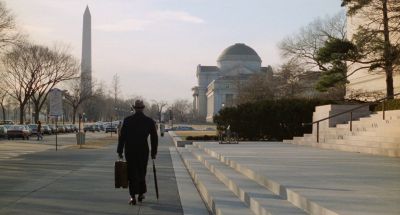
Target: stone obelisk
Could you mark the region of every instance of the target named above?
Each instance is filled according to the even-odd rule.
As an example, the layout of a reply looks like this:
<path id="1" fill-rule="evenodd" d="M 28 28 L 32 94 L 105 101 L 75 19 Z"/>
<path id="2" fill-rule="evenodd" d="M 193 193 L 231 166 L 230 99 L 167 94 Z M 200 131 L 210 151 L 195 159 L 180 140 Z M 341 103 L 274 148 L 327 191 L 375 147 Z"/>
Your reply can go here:
<path id="1" fill-rule="evenodd" d="M 81 69 L 81 92 L 86 95 L 91 95 L 92 93 L 92 68 L 91 47 L 91 16 L 90 11 L 88 6 L 87 6 L 84 13 L 83 18 L 83 26 L 82 47 Z"/>

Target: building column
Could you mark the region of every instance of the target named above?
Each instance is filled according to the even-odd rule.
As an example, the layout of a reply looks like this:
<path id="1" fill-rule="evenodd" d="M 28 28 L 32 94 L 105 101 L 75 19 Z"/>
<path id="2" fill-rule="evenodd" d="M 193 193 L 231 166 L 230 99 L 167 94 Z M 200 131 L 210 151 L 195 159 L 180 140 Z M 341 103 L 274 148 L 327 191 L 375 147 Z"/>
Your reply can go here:
<path id="1" fill-rule="evenodd" d="M 198 102 L 198 112 L 200 117 L 205 120 L 207 115 L 207 102 L 206 89 L 199 89 Z"/>

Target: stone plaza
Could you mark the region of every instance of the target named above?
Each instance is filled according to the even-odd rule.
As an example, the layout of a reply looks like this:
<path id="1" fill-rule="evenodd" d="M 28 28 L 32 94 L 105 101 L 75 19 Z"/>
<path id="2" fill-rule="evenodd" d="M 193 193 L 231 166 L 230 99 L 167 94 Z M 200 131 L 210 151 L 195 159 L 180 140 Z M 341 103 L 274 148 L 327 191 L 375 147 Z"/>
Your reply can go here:
<path id="1" fill-rule="evenodd" d="M 128 193 L 126 189 L 114 189 L 114 180 L 113 166 L 116 159 L 116 142 L 112 141 L 103 147 L 88 149 L 75 148 L 76 141 L 73 135 L 60 136 L 60 150 L 55 151 L 54 140 L 48 139 L 44 142 L 34 140 L 11 144 L 6 141 L 0 141 L 2 148 L 7 150 L 0 151 L 1 166 L 0 189 L 0 214 L 7 214 L 152 214 L 336 214 L 399 214 L 400 189 L 400 163 L 398 158 L 394 158 L 349 152 L 321 149 L 313 147 L 277 142 L 241 142 L 237 144 L 229 145 L 210 142 L 198 143 L 184 147 L 175 147 L 173 133 L 160 137 L 159 155 L 156 161 L 160 198 L 156 200 L 152 170 L 149 164 L 147 179 L 149 191 L 144 202 L 136 206 L 128 206 Z M 89 134 L 89 139 L 103 138 L 105 134 Z M 12 151 L 22 153 L 8 153 Z"/>

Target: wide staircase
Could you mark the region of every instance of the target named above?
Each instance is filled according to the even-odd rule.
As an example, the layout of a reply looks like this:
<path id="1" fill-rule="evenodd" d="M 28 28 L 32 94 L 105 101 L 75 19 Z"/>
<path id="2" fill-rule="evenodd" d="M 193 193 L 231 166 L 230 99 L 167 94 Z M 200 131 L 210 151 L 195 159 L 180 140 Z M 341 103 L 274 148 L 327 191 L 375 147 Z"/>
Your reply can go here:
<path id="1" fill-rule="evenodd" d="M 340 152 L 296 145 L 264 142 L 245 142 L 238 144 L 226 144 L 193 142 L 193 145 L 186 145 L 177 149 L 201 196 L 208 207 L 214 215 L 295 215 L 299 214 L 326 215 L 351 215 L 362 214 L 366 215 L 383 214 L 400 214 L 400 205 L 396 203 L 400 200 L 398 187 L 400 175 L 399 171 L 400 165 L 396 158 L 382 157 Z"/>
<path id="2" fill-rule="evenodd" d="M 245 215 L 249 214 L 264 215 L 276 214 L 277 215 L 303 215 L 308 214 L 302 209 L 289 202 L 286 197 L 281 197 L 278 183 L 268 185 L 273 191 L 266 189 L 263 179 L 254 175 L 247 177 L 252 174 L 250 169 L 242 168 L 237 164 L 231 162 L 218 154 L 203 147 L 201 143 L 195 143 L 192 145 L 188 145 L 184 148 L 177 148 L 178 151 L 195 184 L 204 201 L 214 215 Z"/>
<path id="3" fill-rule="evenodd" d="M 294 137 L 293 140 L 284 140 L 285 143 L 290 143 L 294 144 L 305 145 L 327 149 L 370 154 L 383 156 L 396 157 L 400 157 L 400 110 L 393 110 L 391 111 L 385 111 L 385 119 L 383 119 L 383 112 L 374 113 L 367 117 L 363 117 L 355 121 L 350 122 L 343 124 L 337 124 L 336 127 L 326 128 L 319 131 L 319 140 L 317 143 L 317 135 L 315 131 L 311 134 L 306 134 L 302 137 Z"/>

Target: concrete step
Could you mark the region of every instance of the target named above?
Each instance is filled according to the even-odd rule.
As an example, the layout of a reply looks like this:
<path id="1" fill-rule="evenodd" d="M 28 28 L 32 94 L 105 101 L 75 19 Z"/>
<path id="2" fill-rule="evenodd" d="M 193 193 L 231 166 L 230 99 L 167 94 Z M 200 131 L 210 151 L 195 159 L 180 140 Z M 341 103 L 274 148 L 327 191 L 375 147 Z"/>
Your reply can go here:
<path id="1" fill-rule="evenodd" d="M 320 133 L 320 141 L 327 142 L 327 140 L 354 140 L 358 141 L 377 142 L 396 143 L 400 143 L 400 134 L 396 133 L 390 133 L 388 134 L 380 132 L 354 131 L 356 132 L 351 132 L 344 134 Z M 310 140 L 312 139 L 308 139 L 306 140 Z M 393 146 L 396 147 L 398 146 Z"/>
<path id="2" fill-rule="evenodd" d="M 197 160 L 189 150 L 185 148 L 179 148 L 178 150 L 184 162 L 186 167 L 191 175 L 202 197 L 212 212 L 216 215 L 249 215 L 254 213 L 248 208 L 248 206 L 239 199 L 220 181 L 216 178 L 214 174 L 209 171 L 201 162 Z"/>
<path id="3" fill-rule="evenodd" d="M 294 137 L 293 141 L 291 142 L 294 144 L 307 145 L 311 145 L 308 143 L 313 142 L 317 140 L 313 137 L 306 138 L 304 137 Z"/>
<path id="4" fill-rule="evenodd" d="M 382 121 L 377 121 L 359 122 L 353 122 L 352 126 L 353 130 L 359 128 L 367 128 L 365 129 L 374 128 L 386 128 L 395 127 L 400 128 L 400 121 L 386 121 L 380 120 Z M 350 126 L 349 122 L 348 124 L 339 124 L 338 123 L 337 128 L 343 128 L 349 130 Z"/>
<path id="5" fill-rule="evenodd" d="M 389 111 L 385 111 L 385 119 L 388 120 L 400 120 L 400 111 L 398 110 L 391 110 Z M 363 117 L 359 119 L 362 121 L 367 120 L 374 120 L 378 119 L 381 120 L 383 119 L 383 115 L 382 111 L 377 111 L 379 112 L 374 113 L 367 117 Z"/>
<path id="6" fill-rule="evenodd" d="M 400 137 L 396 137 L 380 136 L 373 136 L 355 135 L 349 135 L 347 136 L 343 136 L 343 140 L 356 141 L 372 142 L 379 143 L 386 143 L 390 145 L 390 147 L 396 148 L 400 148 Z M 387 147 L 389 146 L 384 146 Z"/>
<path id="7" fill-rule="evenodd" d="M 347 144 L 329 143 L 316 143 L 318 144 L 313 144 L 317 147 L 327 149 L 331 149 L 341 151 L 352 152 L 368 154 L 381 156 L 394 157 L 400 157 L 400 149 L 396 148 L 391 148 L 393 149 L 387 148 L 367 147 L 363 146 L 351 145 Z"/>
<path id="8" fill-rule="evenodd" d="M 291 139 L 285 139 L 281 142 L 288 144 L 292 144 L 293 142 L 293 140 Z"/>
<path id="9" fill-rule="evenodd" d="M 177 147 L 169 147 L 172 162 L 175 174 L 176 181 L 178 188 L 179 195 L 183 211 L 183 214 L 198 215 L 206 215 L 210 214 L 206 206 L 194 184 L 192 179 L 183 162 L 176 148 Z"/>
<path id="10" fill-rule="evenodd" d="M 331 129 L 320 130 L 320 134 L 325 135 L 331 135 L 335 136 L 340 135 L 345 135 L 349 133 L 351 131 L 347 128 L 329 128 Z"/>
<path id="11" fill-rule="evenodd" d="M 323 214 L 330 215 L 338 215 L 337 213 L 322 206 L 315 202 L 310 200 L 298 193 L 289 188 L 285 187 L 278 182 L 266 177 L 265 175 L 260 174 L 249 167 L 241 165 L 228 157 L 226 157 L 215 151 L 209 148 L 204 144 L 200 143 L 194 143 L 193 146 L 203 150 L 205 152 L 210 156 L 216 159 L 232 168 L 243 175 L 266 188 L 276 195 L 280 195 L 280 198 L 285 199 L 298 208 L 310 214 L 315 215 Z"/>
<path id="12" fill-rule="evenodd" d="M 350 131 L 349 128 L 342 130 L 343 128 L 340 130 L 331 129 L 320 131 L 320 135 L 321 137 L 332 138 L 337 138 L 335 137 L 341 138 L 344 136 L 359 136 L 357 135 L 364 136 L 370 136 L 391 137 L 400 137 L 400 127 L 386 126 L 388 127 L 380 127 L 372 128 L 374 127 L 364 128 L 353 128 L 353 131 Z"/>
<path id="13" fill-rule="evenodd" d="M 251 179 L 246 177 L 225 164 L 207 154 L 202 150 L 198 148 L 192 148 L 191 151 L 196 158 L 200 161 L 221 181 L 244 202 L 245 202 L 256 215 L 265 215 L 269 214 L 280 215 L 285 215 L 289 214 L 294 215 L 304 215 L 308 214 L 287 201 L 276 195 Z"/>
<path id="14" fill-rule="evenodd" d="M 324 142 L 324 143 L 335 144 L 340 144 L 356 146 L 363 147 L 370 147 L 386 149 L 400 149 L 400 144 L 399 142 L 395 143 L 386 142 L 370 140 L 358 140 L 340 139 L 332 140 L 334 139 L 329 139 Z"/>
<path id="15" fill-rule="evenodd" d="M 313 136 L 313 134 L 309 134 L 307 133 L 303 135 L 303 137 L 308 138 L 314 137 Z"/>
<path id="16" fill-rule="evenodd" d="M 344 151 L 356 152 L 394 157 L 398 157 L 398 149 L 400 149 L 400 111 L 388 111 L 384 114 L 386 115 L 386 120 L 382 120 L 382 112 L 372 114 L 368 117 L 364 117 L 354 121 L 352 125 L 352 131 L 350 131 L 350 124 L 339 124 L 335 127 L 326 129 L 321 129 L 319 136 L 319 143 L 316 142 L 316 135 L 306 134 L 302 137 L 294 137 L 292 143 L 295 144 Z"/>
<path id="17" fill-rule="evenodd" d="M 357 136 L 372 136 L 387 137 L 391 137 L 396 138 L 400 137 L 400 130 L 396 129 L 373 129 L 375 130 L 370 130 L 358 132 L 353 132 L 349 134 L 353 136 L 359 135 Z"/>
<path id="18" fill-rule="evenodd" d="M 335 139 L 321 139 L 319 143 L 316 142 L 316 140 L 301 140 L 293 141 L 293 144 L 315 147 L 319 148 L 336 150 L 341 151 L 354 152 L 367 154 L 383 156 L 392 157 L 400 157 L 400 149 L 397 144 L 393 146 L 393 143 L 384 143 L 386 142 L 378 143 L 380 142 L 365 143 L 365 141 L 360 141 L 352 140 L 354 141 Z"/>
<path id="19" fill-rule="evenodd" d="M 300 141 L 300 142 L 309 140 L 314 139 L 316 138 L 313 137 L 294 137 L 293 141 L 297 142 Z"/>
<path id="20" fill-rule="evenodd" d="M 389 111 L 385 111 L 385 119 L 400 119 L 400 110 L 391 110 Z M 383 113 L 382 111 L 378 111 L 377 113 L 372 114 L 372 117 L 377 118 L 383 119 Z"/>

